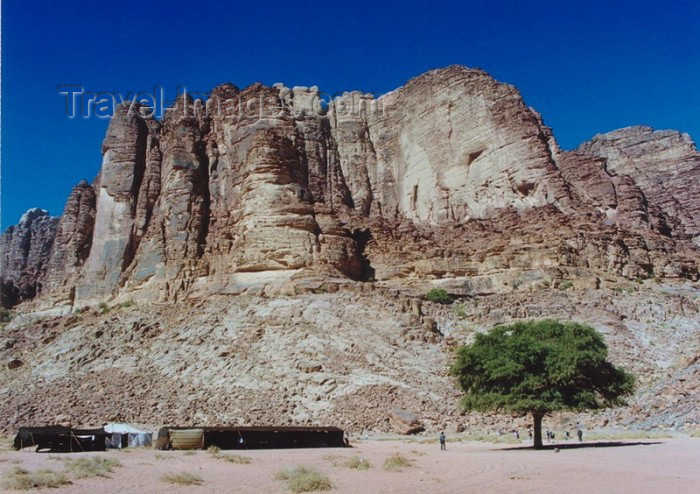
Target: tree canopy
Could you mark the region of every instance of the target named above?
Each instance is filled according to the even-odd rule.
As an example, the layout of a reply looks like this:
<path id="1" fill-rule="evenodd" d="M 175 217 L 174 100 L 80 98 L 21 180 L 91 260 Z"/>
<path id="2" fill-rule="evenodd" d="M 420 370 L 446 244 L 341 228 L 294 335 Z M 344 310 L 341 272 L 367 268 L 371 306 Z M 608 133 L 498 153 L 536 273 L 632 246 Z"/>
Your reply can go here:
<path id="1" fill-rule="evenodd" d="M 608 351 L 602 336 L 591 327 L 576 323 L 551 320 L 517 322 L 511 325 L 495 327 L 486 334 L 477 334 L 474 343 L 459 348 L 451 369 L 465 393 L 461 403 L 465 409 L 484 412 L 488 411 L 507 412 L 525 415 L 531 413 L 535 421 L 535 447 L 541 447 L 541 419 L 547 413 L 566 410 L 575 411 L 594 410 L 624 404 L 624 397 L 634 391 L 633 375 L 607 361 Z"/>

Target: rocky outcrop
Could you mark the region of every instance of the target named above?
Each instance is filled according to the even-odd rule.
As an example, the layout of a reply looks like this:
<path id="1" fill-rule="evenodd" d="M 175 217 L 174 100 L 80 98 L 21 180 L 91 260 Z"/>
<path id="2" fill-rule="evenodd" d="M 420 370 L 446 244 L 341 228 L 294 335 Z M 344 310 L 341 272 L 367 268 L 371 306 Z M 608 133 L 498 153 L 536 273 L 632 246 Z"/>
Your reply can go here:
<path id="1" fill-rule="evenodd" d="M 95 216 L 96 197 L 94 188 L 83 180 L 73 188 L 57 226 L 54 244 L 47 269 L 46 282 L 46 291 L 51 293 L 56 298 L 67 297 L 70 301 L 76 280 L 80 274 L 80 270 L 88 256 L 92 245 Z"/>
<path id="2" fill-rule="evenodd" d="M 34 207 L 24 214 L 17 225 L 10 226 L 0 239 L 0 262 L 2 301 L 3 306 L 11 306 L 34 297 L 41 292 L 46 279 L 47 267 L 56 232 L 58 218 L 49 216 L 48 212 Z"/>
<path id="3" fill-rule="evenodd" d="M 698 277 L 700 157 L 688 135 L 637 126 L 598 136 L 575 151 L 562 151 L 539 114 L 525 104 L 516 88 L 498 82 L 482 71 L 455 66 L 422 74 L 398 89 L 379 97 L 350 91 L 323 106 L 318 88 L 253 85 L 242 90 L 228 83 L 215 88 L 205 103 L 183 94 L 161 122 L 143 116 L 138 106 L 121 105 L 109 126 L 103 145 L 102 169 L 93 187 L 82 183 L 69 198 L 54 249 L 43 265 L 48 265 L 48 275 L 24 264 L 21 249 L 11 248 L 5 258 L 9 278 L 47 276 L 44 305 L 67 301 L 75 307 L 111 300 L 171 301 L 220 293 L 295 291 L 294 285 L 318 275 L 358 280 L 439 279 L 461 293 L 509 292 L 516 285 L 556 284 L 561 279 L 580 279 L 580 285 L 598 286 L 618 277 Z M 26 282 L 21 301 L 38 292 Z"/>
<path id="4" fill-rule="evenodd" d="M 634 194 L 643 193 L 646 208 L 654 209 L 653 216 L 660 228 L 667 227 L 674 236 L 691 238 L 700 246 L 700 183 L 697 178 L 700 174 L 700 155 L 689 135 L 674 131 L 655 131 L 649 127 L 638 126 L 626 128 L 595 136 L 592 140 L 581 145 L 579 151 L 588 155 L 603 159 L 605 169 L 612 175 L 630 177 L 638 189 Z"/>

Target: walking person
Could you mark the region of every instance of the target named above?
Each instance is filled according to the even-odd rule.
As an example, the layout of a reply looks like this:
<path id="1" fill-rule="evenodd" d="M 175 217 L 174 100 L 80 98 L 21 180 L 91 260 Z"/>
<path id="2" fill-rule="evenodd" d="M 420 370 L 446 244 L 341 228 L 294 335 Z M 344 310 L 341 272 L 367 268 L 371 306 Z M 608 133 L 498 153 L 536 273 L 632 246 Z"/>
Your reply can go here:
<path id="1" fill-rule="evenodd" d="M 446 437 L 444 431 L 441 431 L 439 437 L 440 447 L 441 451 L 445 451 L 446 449 Z"/>
<path id="2" fill-rule="evenodd" d="M 583 431 L 582 430 L 580 424 L 577 424 L 576 427 L 577 431 L 577 435 L 579 442 L 582 442 Z"/>

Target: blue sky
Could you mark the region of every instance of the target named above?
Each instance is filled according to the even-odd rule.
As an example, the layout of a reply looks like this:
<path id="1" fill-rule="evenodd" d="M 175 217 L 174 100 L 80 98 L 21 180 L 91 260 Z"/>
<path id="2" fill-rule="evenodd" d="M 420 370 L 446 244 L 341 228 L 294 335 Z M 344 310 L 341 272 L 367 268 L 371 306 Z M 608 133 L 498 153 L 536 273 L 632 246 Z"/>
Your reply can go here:
<path id="1" fill-rule="evenodd" d="M 428 69 L 454 64 L 482 67 L 498 79 L 518 86 L 528 104 L 539 110 L 563 147 L 572 148 L 595 134 L 634 124 L 679 129 L 700 140 L 700 1 L 618 1 L 556 2 L 552 1 L 370 2 L 236 2 L 120 1 L 116 2 L 3 0 L 2 9 L 2 229 L 15 222 L 29 207 L 43 207 L 58 216 L 72 186 L 84 177 L 91 181 L 99 169 L 101 141 L 108 121 L 97 119 L 68 119 L 65 115 L 65 98 L 58 93 L 57 85 L 78 84 L 93 92 L 149 91 L 157 84 L 173 95 L 178 85 L 205 92 L 225 81 L 243 87 L 253 82 L 317 85 L 326 93 L 354 89 L 382 93 L 395 88 Z"/>

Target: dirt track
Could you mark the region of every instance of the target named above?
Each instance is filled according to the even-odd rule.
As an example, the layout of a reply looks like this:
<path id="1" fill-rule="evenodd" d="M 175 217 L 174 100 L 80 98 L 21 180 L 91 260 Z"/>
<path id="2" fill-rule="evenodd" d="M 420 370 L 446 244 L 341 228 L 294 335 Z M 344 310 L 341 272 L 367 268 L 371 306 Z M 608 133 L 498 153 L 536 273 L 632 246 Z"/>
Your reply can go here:
<path id="1" fill-rule="evenodd" d="M 615 493 L 700 492 L 700 471 L 696 468 L 700 457 L 700 439 L 674 439 L 607 442 L 585 444 L 583 448 L 538 451 L 481 443 L 448 443 L 448 450 L 442 453 L 436 444 L 423 444 L 394 441 L 374 441 L 356 444 L 352 449 L 275 450 L 243 452 L 253 460 L 249 465 L 234 464 L 217 459 L 203 451 L 192 454 L 141 449 L 100 453 L 85 453 L 80 455 L 105 455 L 118 458 L 123 465 L 108 478 L 78 480 L 68 487 L 33 492 L 108 493 L 279 493 L 286 492 L 284 484 L 274 479 L 274 473 L 286 467 L 301 465 L 314 467 L 329 477 L 334 485 L 333 492 L 356 493 L 388 493 L 525 492 L 578 492 Z M 0 454 L 0 470 L 5 471 L 18 464 L 31 471 L 42 467 L 62 470 L 61 455 L 38 454 L 26 450 L 21 452 L 4 452 Z M 158 480 L 163 473 L 185 471 L 198 474 L 204 481 L 201 486 L 172 486 Z M 400 472 L 387 472 L 381 467 L 385 457 L 397 452 L 415 461 L 415 465 Z M 361 471 L 334 465 L 331 457 L 350 457 L 356 455 L 369 460 L 372 466 L 369 470 Z"/>

